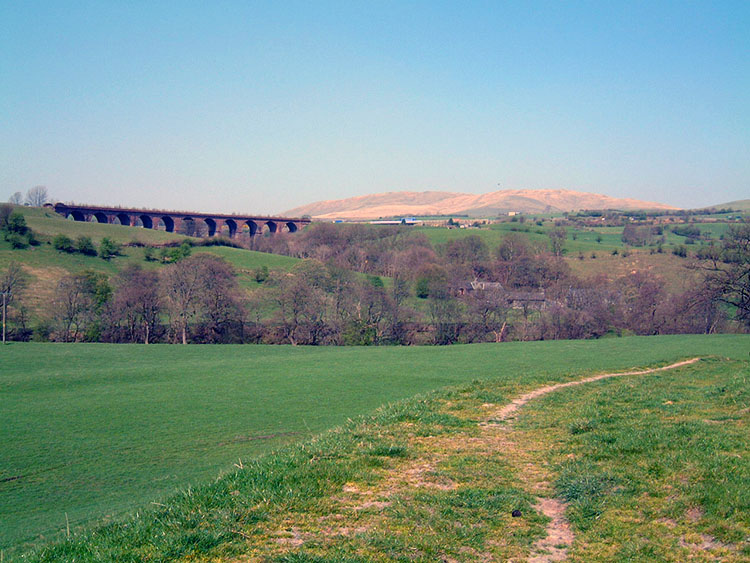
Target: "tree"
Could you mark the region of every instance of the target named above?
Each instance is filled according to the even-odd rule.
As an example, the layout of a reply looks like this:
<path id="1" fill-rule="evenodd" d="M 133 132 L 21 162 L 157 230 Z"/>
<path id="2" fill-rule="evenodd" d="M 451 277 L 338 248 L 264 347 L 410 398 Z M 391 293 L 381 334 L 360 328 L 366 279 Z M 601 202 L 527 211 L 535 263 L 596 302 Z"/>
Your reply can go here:
<path id="1" fill-rule="evenodd" d="M 556 256 L 561 256 L 563 252 L 564 248 L 565 241 L 567 237 L 567 231 L 564 227 L 560 227 L 552 230 L 547 234 L 550 240 L 550 245 L 552 253 Z"/>
<path id="2" fill-rule="evenodd" d="M 662 279 L 647 271 L 638 271 L 618 280 L 618 284 L 621 290 L 622 304 L 622 319 L 624 327 L 638 334 L 652 335 L 660 333 L 660 318 L 657 314 L 658 307 L 664 300 L 664 283 Z"/>
<path id="3" fill-rule="evenodd" d="M 11 195 L 8 201 L 10 204 L 17 205 L 21 205 L 23 202 L 23 194 L 19 191 L 18 191 Z"/>
<path id="4" fill-rule="evenodd" d="M 724 237 L 720 259 L 710 259 L 702 264 L 705 274 L 705 290 L 715 295 L 717 299 L 735 309 L 735 317 L 750 328 L 750 223 L 746 222 L 740 225 L 731 227 Z"/>
<path id="5" fill-rule="evenodd" d="M 654 235 L 654 231 L 652 227 L 647 225 L 635 226 L 637 225 L 629 224 L 624 227 L 621 237 L 621 241 L 632 246 L 642 246 L 647 244 L 651 244 Z"/>
<path id="6" fill-rule="evenodd" d="M 34 245 L 38 244 L 31 229 L 27 226 L 24 215 L 15 209 L 9 204 L 2 204 L 0 207 L 0 232 L 2 232 L 4 239 L 10 243 L 13 248 L 24 248 L 30 244 Z"/>
<path id="7" fill-rule="evenodd" d="M 28 277 L 19 263 L 12 260 L 7 266 L 4 271 L 0 272 L 0 293 L 5 293 L 5 300 L 8 323 L 14 325 L 23 332 L 26 325 L 26 310 L 21 304 L 20 298 L 28 282 Z"/>
<path id="8" fill-rule="evenodd" d="M 195 267 L 200 270 L 202 277 L 199 292 L 200 297 L 198 311 L 205 328 L 207 339 L 212 342 L 230 342 L 233 327 L 242 323 L 244 315 L 240 290 L 235 276 L 235 272 L 231 264 L 225 260 L 209 254 L 204 254 L 195 257 Z"/>
<path id="9" fill-rule="evenodd" d="M 192 264 L 193 260 L 185 260 L 172 265 L 164 270 L 160 280 L 162 293 L 165 307 L 169 315 L 173 331 L 181 337 L 182 344 L 187 344 L 187 335 L 190 322 L 196 315 L 198 311 L 201 279 L 202 272 Z"/>
<path id="10" fill-rule="evenodd" d="M 53 301 L 53 316 L 59 327 L 64 342 L 76 341 L 85 336 L 87 340 L 99 340 L 99 319 L 100 314 L 111 297 L 112 290 L 105 275 L 91 271 L 85 271 L 79 273 L 65 276 L 59 281 Z"/>
<path id="11" fill-rule="evenodd" d="M 0 293 L 6 293 L 6 306 L 11 307 L 26 285 L 28 279 L 20 264 L 15 261 L 11 261 L 0 276 Z"/>
<path id="12" fill-rule="evenodd" d="M 204 222 L 200 221 L 196 221 L 191 218 L 187 218 L 182 221 L 178 229 L 178 233 L 184 235 L 198 237 L 205 236 L 207 233 L 207 228 Z"/>
<path id="13" fill-rule="evenodd" d="M 0 204 L 0 231 L 6 231 L 10 216 L 14 213 L 14 206 L 9 203 Z"/>
<path id="14" fill-rule="evenodd" d="M 472 265 L 478 263 L 487 262 L 489 255 L 487 247 L 483 239 L 477 235 L 469 235 L 469 236 L 449 242 L 446 247 L 445 254 L 448 261 L 452 263 L 461 265 L 466 264 Z"/>
<path id="15" fill-rule="evenodd" d="M 208 254 L 199 254 L 180 261 L 170 266 L 163 271 L 160 281 L 164 306 L 170 318 L 173 332 L 180 337 L 183 344 L 187 344 L 187 338 L 191 323 L 197 320 L 203 320 L 209 340 L 215 341 L 225 339 L 231 325 L 242 321 L 242 309 L 239 290 L 232 266 L 221 258 Z"/>
<path id="16" fill-rule="evenodd" d="M 518 259 L 523 256 L 528 256 L 531 252 L 528 240 L 526 237 L 517 233 L 508 233 L 502 240 L 495 253 L 498 259 L 505 262 L 511 262 Z"/>
<path id="17" fill-rule="evenodd" d="M 317 344 L 322 331 L 327 309 L 328 300 L 326 294 L 320 286 L 312 284 L 301 275 L 291 273 L 278 280 L 278 285 L 275 295 L 275 300 L 278 305 L 278 312 L 285 338 L 294 346 L 298 344 Z"/>
<path id="18" fill-rule="evenodd" d="M 44 186 L 36 186 L 31 188 L 27 191 L 26 198 L 26 202 L 31 206 L 36 207 L 40 207 L 44 205 L 49 199 L 47 188 Z"/>
<path id="19" fill-rule="evenodd" d="M 115 285 L 115 289 L 110 310 L 110 316 L 117 325 L 123 325 L 130 342 L 142 341 L 148 345 L 156 328 L 161 308 L 158 277 L 154 271 L 146 271 L 135 264 L 126 268 L 118 275 Z"/>
<path id="20" fill-rule="evenodd" d="M 506 292 L 500 288 L 492 288 L 479 291 L 472 291 L 466 294 L 464 300 L 469 318 L 476 328 L 481 331 L 480 339 L 491 333 L 495 342 L 502 342 L 506 331 L 508 316 L 511 309 L 511 304 L 508 299 Z"/>

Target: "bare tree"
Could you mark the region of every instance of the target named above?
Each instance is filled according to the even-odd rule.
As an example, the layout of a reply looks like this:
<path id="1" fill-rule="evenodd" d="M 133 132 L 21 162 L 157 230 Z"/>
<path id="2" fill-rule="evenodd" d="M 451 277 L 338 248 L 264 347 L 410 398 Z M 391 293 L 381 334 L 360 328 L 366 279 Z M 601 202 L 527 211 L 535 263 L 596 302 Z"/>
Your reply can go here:
<path id="1" fill-rule="evenodd" d="M 27 276 L 19 263 L 15 261 L 11 261 L 0 276 L 0 293 L 6 293 L 6 305 L 9 307 L 13 305 L 14 300 L 18 299 L 20 294 L 26 285 L 27 281 Z"/>
<path id="2" fill-rule="evenodd" d="M 567 238 L 567 231 L 564 227 L 560 227 L 552 230 L 548 233 L 552 253 L 556 256 L 561 256 L 563 252 L 564 248 L 565 241 Z"/>
<path id="3" fill-rule="evenodd" d="M 67 275 L 60 280 L 57 287 L 53 304 L 53 315 L 59 326 L 63 341 L 77 341 L 94 310 L 94 301 L 87 287 L 86 279 L 80 275 Z"/>
<path id="4" fill-rule="evenodd" d="M 170 318 L 170 322 L 175 332 L 181 335 L 182 344 L 187 344 L 187 336 L 189 324 L 198 312 L 200 288 L 202 272 L 194 266 L 192 259 L 186 259 L 170 266 L 163 271 L 160 279 L 165 306 Z"/>
<path id="5" fill-rule="evenodd" d="M 734 226 L 725 234 L 721 254 L 705 262 L 702 266 L 706 273 L 706 292 L 717 296 L 717 299 L 734 309 L 736 318 L 750 327 L 750 223 L 746 222 L 738 226 Z"/>
<path id="6" fill-rule="evenodd" d="M 469 292 L 464 299 L 470 320 L 477 325 L 482 332 L 482 337 L 491 333 L 495 342 L 502 342 L 505 337 L 507 326 L 508 316 L 511 310 L 511 304 L 508 299 L 507 292 L 501 288 L 492 288 L 484 290 Z"/>
<path id="7" fill-rule="evenodd" d="M 47 188 L 44 186 L 37 186 L 30 188 L 27 192 L 26 197 L 26 201 L 30 206 L 39 207 L 43 206 L 49 199 Z"/>
<path id="8" fill-rule="evenodd" d="M 203 276 L 200 291 L 201 295 L 199 311 L 200 317 L 205 326 L 207 339 L 213 342 L 227 342 L 231 336 L 233 327 L 241 325 L 244 319 L 244 309 L 242 301 L 242 292 L 238 285 L 233 267 L 226 261 L 220 258 L 206 254 L 196 256 Z"/>
<path id="9" fill-rule="evenodd" d="M 315 261 L 305 260 L 298 265 L 291 273 L 283 275 L 278 281 L 274 299 L 278 305 L 278 314 L 285 337 L 292 345 L 303 344 L 318 344 L 324 329 L 329 302 L 329 298 L 324 289 L 330 280 L 324 268 Z"/>
<path id="10" fill-rule="evenodd" d="M 157 274 L 152 271 L 144 271 L 139 265 L 132 265 L 121 272 L 118 277 L 115 290 L 110 309 L 110 317 L 118 324 L 123 324 L 130 341 L 135 342 L 141 340 L 146 344 L 150 342 L 160 314 L 160 300 Z"/>
<path id="11" fill-rule="evenodd" d="M 227 326 L 233 322 L 242 320 L 242 307 L 234 270 L 231 265 L 221 258 L 208 254 L 197 254 L 181 261 L 165 269 L 161 277 L 162 296 L 174 331 L 180 335 L 183 344 L 187 344 L 187 337 L 191 322 L 202 320 L 207 325 L 212 341 L 219 338 L 227 331 Z"/>
<path id="12" fill-rule="evenodd" d="M 23 194 L 19 191 L 18 191 L 13 194 L 12 194 L 8 200 L 8 203 L 15 205 L 21 205 L 23 202 Z"/>

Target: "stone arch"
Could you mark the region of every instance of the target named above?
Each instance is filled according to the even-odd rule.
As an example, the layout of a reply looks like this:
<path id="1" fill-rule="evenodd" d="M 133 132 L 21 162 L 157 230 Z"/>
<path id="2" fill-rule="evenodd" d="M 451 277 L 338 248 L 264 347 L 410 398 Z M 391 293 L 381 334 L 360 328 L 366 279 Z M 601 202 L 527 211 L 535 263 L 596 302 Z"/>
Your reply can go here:
<path id="1" fill-rule="evenodd" d="M 277 231 L 277 225 L 275 222 L 271 221 L 267 221 L 263 226 L 263 234 L 275 234 Z"/>
<path id="2" fill-rule="evenodd" d="M 189 236 L 200 236 L 200 230 L 202 225 L 197 222 L 194 218 L 190 216 L 186 216 L 181 219 L 180 227 L 178 233 Z"/>
<path id="3" fill-rule="evenodd" d="M 174 221 L 171 217 L 165 215 L 159 219 L 163 223 L 164 227 L 165 232 L 174 232 L 174 225 L 175 225 Z"/>
<path id="4" fill-rule="evenodd" d="M 251 236 L 253 236 L 259 231 L 257 223 L 251 220 L 248 220 L 243 223 L 243 232 L 248 234 Z"/>
<path id="5" fill-rule="evenodd" d="M 93 214 L 91 218 L 91 222 L 95 221 L 99 223 L 109 223 L 109 217 L 104 213 L 100 211 Z"/>
<path id="6" fill-rule="evenodd" d="M 287 222 L 285 225 L 285 230 L 290 233 L 295 233 L 298 229 L 296 223 L 292 222 Z"/>
<path id="7" fill-rule="evenodd" d="M 150 229 L 154 227 L 153 221 L 151 216 L 146 214 L 143 214 L 138 217 L 143 227 L 143 228 Z"/>
<path id="8" fill-rule="evenodd" d="M 208 232 L 208 236 L 211 237 L 215 236 L 217 228 L 217 225 L 215 220 L 209 217 L 205 217 L 204 220 Z"/>
<path id="9" fill-rule="evenodd" d="M 131 219 L 129 215 L 125 213 L 118 213 L 115 217 L 119 223 L 121 225 L 126 226 L 130 226 L 131 224 Z"/>
<path id="10" fill-rule="evenodd" d="M 87 220 L 86 219 L 83 213 L 79 210 L 72 210 L 67 217 L 69 219 L 80 222 L 84 222 Z"/>
<path id="11" fill-rule="evenodd" d="M 234 238 L 236 234 L 238 229 L 237 224 L 234 220 L 230 219 L 226 219 L 225 222 L 228 231 L 228 235 L 230 238 Z"/>

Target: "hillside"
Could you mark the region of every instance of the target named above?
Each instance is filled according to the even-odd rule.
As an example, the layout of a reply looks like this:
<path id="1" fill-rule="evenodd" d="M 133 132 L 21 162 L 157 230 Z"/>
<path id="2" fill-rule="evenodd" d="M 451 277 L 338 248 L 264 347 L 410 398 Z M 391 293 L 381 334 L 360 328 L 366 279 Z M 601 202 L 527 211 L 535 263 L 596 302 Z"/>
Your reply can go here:
<path id="1" fill-rule="evenodd" d="M 742 200 L 737 200 L 716 205 L 710 206 L 709 209 L 730 209 L 742 211 L 750 211 L 750 199 L 744 199 Z"/>
<path id="2" fill-rule="evenodd" d="M 664 204 L 633 199 L 620 199 L 603 195 L 569 190 L 502 190 L 483 194 L 473 194 L 433 191 L 419 192 L 391 192 L 354 197 L 340 200 L 320 201 L 286 211 L 285 215 L 296 216 L 308 215 L 318 219 L 375 219 L 383 217 L 447 215 L 467 215 L 471 217 L 488 217 L 507 214 L 508 212 L 541 213 L 567 212 L 585 209 L 677 209 Z"/>
<path id="3" fill-rule="evenodd" d="M 112 277 L 130 264 L 137 264 L 147 269 L 159 269 L 165 267 L 159 261 L 145 261 L 146 246 L 157 247 L 191 239 L 182 235 L 156 230 L 90 222 L 79 222 L 65 219 L 49 210 L 30 207 L 18 207 L 41 243 L 37 246 L 18 250 L 12 250 L 10 244 L 0 237 L 0 273 L 11 261 L 20 262 L 28 278 L 28 286 L 23 300 L 34 321 L 49 307 L 59 280 L 66 274 L 90 270 Z M 295 258 L 238 248 L 220 246 L 198 247 L 193 248 L 193 253 L 210 253 L 226 259 L 236 269 L 240 286 L 253 289 L 258 286 L 254 277 L 254 271 L 264 266 L 270 270 L 290 270 L 299 260 Z M 96 256 L 89 256 L 57 252 L 50 243 L 57 234 L 63 234 L 75 240 L 81 236 L 90 237 L 97 246 L 105 236 L 123 246 L 118 257 L 107 262 Z"/>

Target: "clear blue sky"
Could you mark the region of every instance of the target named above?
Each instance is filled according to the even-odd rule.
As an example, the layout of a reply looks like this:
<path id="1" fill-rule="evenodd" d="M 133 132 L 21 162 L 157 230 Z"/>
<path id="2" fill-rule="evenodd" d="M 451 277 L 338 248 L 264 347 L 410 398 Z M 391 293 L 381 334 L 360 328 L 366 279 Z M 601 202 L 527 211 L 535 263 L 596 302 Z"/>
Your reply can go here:
<path id="1" fill-rule="evenodd" d="M 750 1 L 610 2 L 400 2 L 99 1 L 45 2 L 0 0 L 0 200 L 36 185 L 45 185 L 56 199 L 93 203 L 257 213 L 280 212 L 303 203 L 385 191 L 432 189 L 481 193 L 498 189 L 565 188 L 695 207 L 750 197 Z"/>

